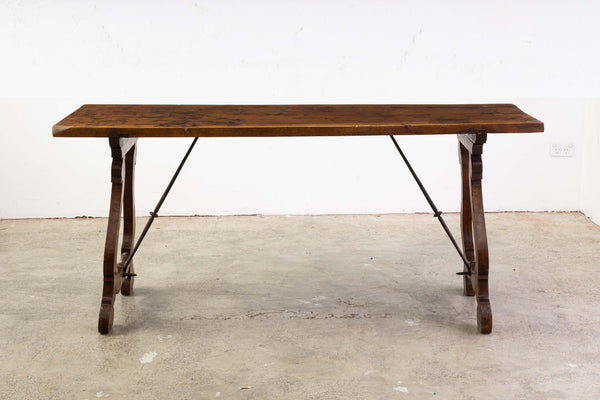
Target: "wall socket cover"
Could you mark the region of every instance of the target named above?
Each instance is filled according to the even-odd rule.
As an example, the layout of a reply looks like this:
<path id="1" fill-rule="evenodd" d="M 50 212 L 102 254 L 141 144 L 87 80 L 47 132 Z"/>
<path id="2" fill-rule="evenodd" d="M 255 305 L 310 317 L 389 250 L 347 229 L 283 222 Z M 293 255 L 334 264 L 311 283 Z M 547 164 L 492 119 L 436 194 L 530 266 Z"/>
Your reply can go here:
<path id="1" fill-rule="evenodd" d="M 572 143 L 552 143 L 550 147 L 550 153 L 551 157 L 573 157 L 574 155 L 574 144 Z"/>

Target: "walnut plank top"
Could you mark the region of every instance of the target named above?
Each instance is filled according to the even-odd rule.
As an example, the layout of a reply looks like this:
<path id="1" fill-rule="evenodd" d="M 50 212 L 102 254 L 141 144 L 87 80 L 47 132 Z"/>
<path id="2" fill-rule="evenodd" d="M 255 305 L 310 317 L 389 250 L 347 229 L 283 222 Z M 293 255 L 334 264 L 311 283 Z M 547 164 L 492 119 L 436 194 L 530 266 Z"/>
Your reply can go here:
<path id="1" fill-rule="evenodd" d="M 373 135 L 454 134 L 485 130 L 489 133 L 543 132 L 544 124 L 511 104 L 472 104 L 467 105 L 84 105 L 80 108 L 53 126 L 53 136 L 60 137 L 256 137 L 283 136 L 340 136 Z"/>

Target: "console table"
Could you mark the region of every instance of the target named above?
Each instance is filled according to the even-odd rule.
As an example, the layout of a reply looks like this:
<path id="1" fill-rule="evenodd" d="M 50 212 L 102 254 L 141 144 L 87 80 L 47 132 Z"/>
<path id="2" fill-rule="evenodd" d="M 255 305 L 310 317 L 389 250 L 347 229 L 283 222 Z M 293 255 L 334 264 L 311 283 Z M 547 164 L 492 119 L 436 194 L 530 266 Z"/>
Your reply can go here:
<path id="1" fill-rule="evenodd" d="M 463 261 L 462 271 L 464 295 L 476 297 L 478 332 L 490 333 L 492 329 L 492 315 L 488 290 L 488 250 L 482 193 L 482 151 L 488 133 L 510 133 L 543 132 L 543 123 L 523 112 L 513 104 L 470 104 L 466 105 L 84 105 L 53 126 L 53 137 L 108 137 L 112 156 L 110 204 L 103 263 L 104 280 L 98 327 L 100 333 L 106 334 L 111 330 L 114 313 L 114 302 L 118 293 L 127 296 L 132 295 L 135 275 L 132 259 L 191 151 L 199 137 L 252 137 L 389 135 L 397 149 Z M 396 141 L 393 135 L 427 135 L 432 134 L 456 134 L 458 138 L 462 180 L 461 225 L 462 247 L 457 244 L 436 207 Z M 135 238 L 134 174 L 137 139 L 144 137 L 194 137 L 193 141 L 136 243 Z M 123 216 L 123 234 L 119 251 L 119 237 L 121 216 Z"/>

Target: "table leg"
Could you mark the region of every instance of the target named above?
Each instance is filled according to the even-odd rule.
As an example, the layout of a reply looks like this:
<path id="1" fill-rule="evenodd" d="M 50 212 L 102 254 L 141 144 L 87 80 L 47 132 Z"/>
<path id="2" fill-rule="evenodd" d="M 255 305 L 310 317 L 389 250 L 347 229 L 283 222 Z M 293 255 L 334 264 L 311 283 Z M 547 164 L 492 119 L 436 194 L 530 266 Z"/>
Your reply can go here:
<path id="1" fill-rule="evenodd" d="M 464 276 L 464 295 L 475 295 L 477 303 L 477 320 L 479 333 L 490 333 L 492 329 L 492 313 L 489 299 L 488 284 L 489 258 L 482 192 L 482 156 L 483 146 L 487 138 L 486 133 L 477 133 L 475 134 L 464 134 L 458 135 L 462 178 L 461 228 L 464 253 L 470 263 L 472 274 Z"/>
<path id="2" fill-rule="evenodd" d="M 134 180 L 137 145 L 134 145 L 127 153 L 125 157 L 125 176 L 123 202 L 123 238 L 121 248 L 121 266 L 123 265 L 131 253 L 134 245 L 135 235 L 135 209 L 134 186 Z M 124 276 L 121 288 L 121 294 L 125 296 L 129 296 L 133 294 L 133 289 L 135 272 L 132 260 L 129 265 L 128 276 Z"/>
<path id="3" fill-rule="evenodd" d="M 103 272 L 104 278 L 101 305 L 99 315 L 98 329 L 100 333 L 106 334 L 111 330 L 114 316 L 114 303 L 116 296 L 119 292 L 123 283 L 122 268 L 122 261 L 118 263 L 118 248 L 121 214 L 123 199 L 123 185 L 125 180 L 125 201 L 126 205 L 123 249 L 130 249 L 133 241 L 134 228 L 133 199 L 133 168 L 135 157 L 136 138 L 109 138 L 112 159 L 111 168 L 111 192 L 109 214 L 104 253 Z M 131 294 L 132 281 L 127 288 Z"/>
<path id="4" fill-rule="evenodd" d="M 461 215 L 460 224 L 463 248 L 463 252 L 469 264 L 471 271 L 475 271 L 475 260 L 473 238 L 473 232 L 471 204 L 470 167 L 469 169 L 470 157 L 468 150 L 459 142 L 459 158 L 461 166 L 462 184 Z M 472 276 L 463 275 L 463 293 L 467 296 L 474 296 L 475 294 L 471 280 Z M 463 272 L 468 272 L 466 265 L 463 264 Z"/>

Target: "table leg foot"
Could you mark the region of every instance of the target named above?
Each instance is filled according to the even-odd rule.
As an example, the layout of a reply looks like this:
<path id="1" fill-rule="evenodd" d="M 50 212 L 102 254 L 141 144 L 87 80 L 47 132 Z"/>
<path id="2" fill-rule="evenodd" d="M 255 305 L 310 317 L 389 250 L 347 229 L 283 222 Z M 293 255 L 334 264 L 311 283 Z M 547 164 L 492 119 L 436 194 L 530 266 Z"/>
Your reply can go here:
<path id="1" fill-rule="evenodd" d="M 491 333 L 492 329 L 492 315 L 491 306 L 489 300 L 484 302 L 480 300 L 477 305 L 477 321 L 478 331 L 483 334 L 487 334 Z"/>
<path id="2" fill-rule="evenodd" d="M 470 277 L 466 276 L 463 276 L 463 295 L 468 296 L 470 297 L 475 295 L 475 292 L 473 286 L 471 282 Z M 463 272 L 466 272 L 466 268 L 464 268 Z"/>
<path id="3" fill-rule="evenodd" d="M 477 324 L 479 332 L 486 334 L 492 332 L 492 313 L 489 299 L 488 282 L 489 260 L 482 192 L 482 150 L 487 138 L 486 133 L 479 133 L 459 135 L 459 148 L 462 176 L 461 230 L 465 255 L 470 264 L 471 274 L 464 276 L 463 285 L 465 295 L 475 295 L 477 303 Z"/>
<path id="4" fill-rule="evenodd" d="M 114 316 L 114 308 L 113 304 L 101 304 L 98 325 L 98 330 L 101 334 L 105 334 L 109 333 L 112 327 Z"/>
<path id="5" fill-rule="evenodd" d="M 133 295 L 134 277 L 135 276 L 129 276 L 124 278 L 122 283 L 121 290 L 121 294 L 124 296 L 129 296 Z M 131 262 L 129 268 L 129 273 L 133 274 L 134 272 L 133 266 Z"/>

